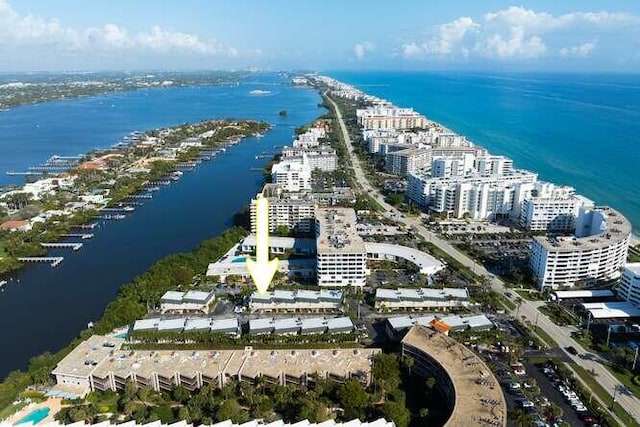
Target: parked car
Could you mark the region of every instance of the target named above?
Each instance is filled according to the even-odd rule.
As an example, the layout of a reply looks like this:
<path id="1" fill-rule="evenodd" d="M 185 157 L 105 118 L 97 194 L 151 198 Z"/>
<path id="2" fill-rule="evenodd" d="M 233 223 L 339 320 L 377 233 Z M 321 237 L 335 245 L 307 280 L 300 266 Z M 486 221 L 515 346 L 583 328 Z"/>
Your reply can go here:
<path id="1" fill-rule="evenodd" d="M 572 346 L 568 346 L 564 349 L 570 354 L 575 356 L 578 355 L 578 351 Z"/>
<path id="2" fill-rule="evenodd" d="M 510 382 L 509 385 L 509 389 L 512 390 L 519 390 L 521 388 L 521 384 L 517 382 Z"/>

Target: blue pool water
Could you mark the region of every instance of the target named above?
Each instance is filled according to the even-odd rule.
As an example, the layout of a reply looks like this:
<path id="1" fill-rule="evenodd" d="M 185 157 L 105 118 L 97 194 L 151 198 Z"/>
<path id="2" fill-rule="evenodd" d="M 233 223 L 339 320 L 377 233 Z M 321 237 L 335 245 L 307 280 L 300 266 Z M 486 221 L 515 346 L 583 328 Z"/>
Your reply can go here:
<path id="1" fill-rule="evenodd" d="M 19 420 L 15 425 L 27 423 L 32 422 L 34 425 L 37 424 L 46 418 L 49 414 L 51 408 L 45 407 L 34 410 L 27 415 Z"/>
<path id="2" fill-rule="evenodd" d="M 242 263 L 246 262 L 246 257 L 239 257 L 234 259 L 233 258 L 232 263 Z"/>

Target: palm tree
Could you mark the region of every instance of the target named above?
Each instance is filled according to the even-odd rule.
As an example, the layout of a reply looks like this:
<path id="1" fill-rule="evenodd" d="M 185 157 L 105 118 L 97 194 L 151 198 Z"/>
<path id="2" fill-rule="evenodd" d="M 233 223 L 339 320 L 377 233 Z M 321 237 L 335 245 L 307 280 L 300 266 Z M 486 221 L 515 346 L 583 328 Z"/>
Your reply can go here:
<path id="1" fill-rule="evenodd" d="M 409 375 L 411 375 L 411 370 L 415 363 L 414 359 L 411 357 L 405 356 L 404 359 L 404 363 L 407 368 L 409 372 Z"/>
<path id="2" fill-rule="evenodd" d="M 520 427 L 529 427 L 532 423 L 532 419 L 530 414 L 521 409 L 511 413 L 509 417 L 514 423 L 515 426 Z"/>
<path id="3" fill-rule="evenodd" d="M 523 299 L 520 297 L 516 297 L 514 301 L 514 302 L 516 306 L 516 315 L 515 317 L 517 318 L 519 313 L 519 309 L 522 303 L 523 303 Z"/>

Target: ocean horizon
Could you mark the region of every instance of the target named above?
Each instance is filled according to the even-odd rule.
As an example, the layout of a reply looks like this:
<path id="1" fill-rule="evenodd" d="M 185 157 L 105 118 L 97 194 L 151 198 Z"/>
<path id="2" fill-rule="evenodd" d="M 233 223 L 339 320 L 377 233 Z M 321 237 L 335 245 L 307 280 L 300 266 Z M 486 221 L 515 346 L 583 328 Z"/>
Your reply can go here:
<path id="1" fill-rule="evenodd" d="M 640 148 L 637 139 L 640 134 L 640 74 L 586 73 L 493 73 L 441 71 L 415 72 L 370 71 L 366 72 L 344 71 L 327 71 L 327 75 L 354 86 L 364 92 L 384 98 L 400 107 L 410 107 L 495 154 L 508 156 L 514 160 L 514 167 L 535 171 L 541 180 L 574 187 L 578 193 L 591 199 L 598 205 L 607 205 L 623 213 L 631 221 L 636 239 L 640 231 L 640 200 L 636 196 L 635 182 L 640 176 L 636 169 L 640 161 Z"/>

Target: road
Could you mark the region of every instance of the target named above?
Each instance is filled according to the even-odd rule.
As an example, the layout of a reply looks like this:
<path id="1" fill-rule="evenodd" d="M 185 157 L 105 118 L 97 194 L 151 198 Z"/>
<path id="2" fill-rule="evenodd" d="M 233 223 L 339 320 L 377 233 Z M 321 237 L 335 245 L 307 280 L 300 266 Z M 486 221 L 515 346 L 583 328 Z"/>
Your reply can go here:
<path id="1" fill-rule="evenodd" d="M 422 235 L 426 240 L 434 244 L 453 258 L 476 273 L 490 278 L 492 289 L 500 294 L 513 301 L 517 296 L 506 297 L 507 289 L 504 282 L 490 273 L 482 266 L 424 227 L 419 218 L 418 219 L 406 217 L 393 206 L 385 202 L 384 198 L 378 189 L 373 187 L 367 179 L 355 154 L 352 142 L 343 119 L 342 113 L 335 102 L 328 97 L 336 113 L 355 175 L 356 180 L 361 186 L 363 192 L 372 196 L 384 209 L 383 215 L 392 220 L 403 223 L 407 227 L 412 228 Z M 567 354 L 571 359 L 586 370 L 594 372 L 597 380 L 608 393 L 612 396 L 616 387 L 623 387 L 621 383 L 601 364 L 584 356 L 589 353 L 562 328 L 551 321 L 547 316 L 540 312 L 532 302 L 523 299 L 518 309 L 518 315 L 536 325 L 546 332 L 564 350 L 567 346 L 572 346 L 578 350 L 578 356 Z M 616 400 L 635 420 L 640 421 L 640 400 L 629 393 L 624 394 L 618 393 Z M 611 402 L 602 402 L 608 406 Z"/>

